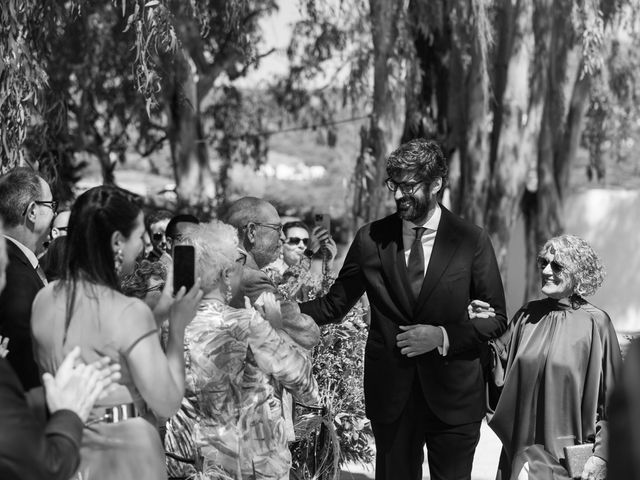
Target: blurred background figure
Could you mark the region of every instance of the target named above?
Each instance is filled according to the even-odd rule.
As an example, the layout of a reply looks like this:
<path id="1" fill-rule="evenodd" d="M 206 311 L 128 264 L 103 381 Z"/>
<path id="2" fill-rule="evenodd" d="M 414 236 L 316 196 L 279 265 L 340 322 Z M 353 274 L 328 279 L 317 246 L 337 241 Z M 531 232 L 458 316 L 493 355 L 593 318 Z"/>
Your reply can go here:
<path id="1" fill-rule="evenodd" d="M 163 253 L 167 252 L 169 248 L 166 237 L 166 229 L 172 216 L 170 212 L 166 210 L 153 210 L 145 217 L 145 223 L 146 231 L 149 236 L 152 248 L 150 252 L 146 256 L 147 259 L 153 262 L 159 260 Z"/>
<path id="2" fill-rule="evenodd" d="M 171 250 L 174 244 L 180 243 L 183 235 L 191 226 L 200 224 L 199 219 L 193 215 L 187 214 L 180 214 L 173 216 L 167 225 L 166 229 L 167 251 L 170 256 L 171 254 Z"/>
<path id="3" fill-rule="evenodd" d="M 538 261 L 542 293 L 548 298 L 527 303 L 514 316 L 507 331 L 497 342 L 499 352 L 504 352 L 507 359 L 504 384 L 494 415 L 489 424 L 503 444 L 497 480 L 516 478 L 525 470 L 529 479 L 571 478 L 562 464 L 565 460 L 564 448 L 591 442 L 591 454 L 584 467 L 582 479 L 602 480 L 606 477 L 608 453 L 608 429 L 609 399 L 620 374 L 622 359 L 615 330 L 608 314 L 587 302 L 584 297 L 594 294 L 603 282 L 604 270 L 598 256 L 584 239 L 571 235 L 561 235 L 548 241 L 539 252 Z"/>
<path id="4" fill-rule="evenodd" d="M 124 277 L 122 281 L 122 290 L 125 295 L 136 297 L 142 300 L 154 311 L 162 296 L 167 276 L 167 267 L 161 262 L 152 262 L 145 259 L 140 262 L 136 267 L 133 273 Z"/>

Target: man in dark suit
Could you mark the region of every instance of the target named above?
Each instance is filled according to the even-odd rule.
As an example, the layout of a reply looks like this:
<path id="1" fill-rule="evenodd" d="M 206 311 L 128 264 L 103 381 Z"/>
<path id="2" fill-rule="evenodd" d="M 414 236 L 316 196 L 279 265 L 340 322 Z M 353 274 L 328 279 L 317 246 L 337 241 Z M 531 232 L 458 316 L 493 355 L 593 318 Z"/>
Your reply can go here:
<path id="1" fill-rule="evenodd" d="M 57 206 L 47 182 L 31 169 L 19 167 L 0 177 L 0 216 L 4 218 L 6 243 L 9 262 L 6 271 L 7 286 L 0 295 L 0 335 L 9 339 L 11 345 L 7 359 L 15 371 L 25 390 L 39 386 L 41 382 L 38 368 L 33 357 L 30 320 L 32 303 L 37 293 L 47 281 L 36 257 L 36 250 L 46 236 L 56 211 Z"/>
<path id="2" fill-rule="evenodd" d="M 358 231 L 348 252 L 338 278 L 326 296 L 301 305 L 301 312 L 311 315 L 320 325 L 340 320 L 366 291 L 371 307 L 371 325 L 365 351 L 364 387 L 366 412 L 371 421 L 376 444 L 376 480 L 422 479 L 423 448 L 426 443 L 431 479 L 470 479 L 474 452 L 478 441 L 481 421 L 485 412 L 484 383 L 480 352 L 487 340 L 497 336 L 506 328 L 505 300 L 499 270 L 488 235 L 480 228 L 454 215 L 437 202 L 437 194 L 443 188 L 447 173 L 447 165 L 441 150 L 434 142 L 415 140 L 398 147 L 388 158 L 386 186 L 394 193 L 397 209 L 395 214 L 366 225 Z M 467 306 L 475 298 L 494 306 L 495 314 L 469 320 Z"/>

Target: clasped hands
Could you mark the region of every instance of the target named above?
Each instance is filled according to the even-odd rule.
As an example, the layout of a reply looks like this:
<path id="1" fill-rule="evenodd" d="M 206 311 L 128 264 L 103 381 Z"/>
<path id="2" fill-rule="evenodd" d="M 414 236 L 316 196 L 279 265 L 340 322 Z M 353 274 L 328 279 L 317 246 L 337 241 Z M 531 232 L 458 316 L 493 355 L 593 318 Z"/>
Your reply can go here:
<path id="1" fill-rule="evenodd" d="M 399 325 L 402 332 L 396 336 L 397 346 L 401 349 L 401 353 L 409 357 L 414 357 L 428 352 L 443 345 L 444 336 L 441 328 L 433 325 L 418 324 L 412 325 Z M 472 300 L 467 308 L 469 317 L 472 320 L 478 318 L 487 318 L 495 316 L 494 309 L 487 303 L 480 300 Z"/>

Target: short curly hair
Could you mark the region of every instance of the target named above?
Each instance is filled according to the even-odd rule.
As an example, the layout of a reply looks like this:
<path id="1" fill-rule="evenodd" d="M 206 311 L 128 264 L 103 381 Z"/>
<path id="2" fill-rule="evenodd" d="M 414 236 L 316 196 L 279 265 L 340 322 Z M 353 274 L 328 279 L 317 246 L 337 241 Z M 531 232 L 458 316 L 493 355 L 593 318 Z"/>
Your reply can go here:
<path id="1" fill-rule="evenodd" d="M 162 262 L 152 262 L 145 259 L 136 265 L 135 271 L 121 280 L 121 288 L 123 293 L 128 296 L 144 299 L 149 285 L 149 279 L 153 276 L 161 277 L 166 282 L 167 270 L 165 266 Z"/>
<path id="2" fill-rule="evenodd" d="M 574 235 L 565 234 L 550 239 L 544 245 L 539 252 L 539 256 L 553 255 L 554 260 L 564 267 L 570 277 L 573 294 L 582 297 L 593 295 L 602 284 L 606 273 L 599 257 L 590 245 L 583 239 Z"/>
<path id="3" fill-rule="evenodd" d="M 448 167 L 447 162 L 441 149 L 435 141 L 428 140 L 420 138 L 412 140 L 401 145 L 389 155 L 386 164 L 386 171 L 389 178 L 399 174 L 408 173 L 421 181 L 432 182 L 438 177 L 442 178 L 443 186 L 445 185 L 448 172 Z"/>
<path id="4" fill-rule="evenodd" d="M 223 270 L 233 266 L 238 255 L 238 237 L 237 230 L 232 226 L 216 220 L 210 222 L 194 225 L 182 236 L 182 243 L 194 246 L 196 259 L 195 266 L 196 278 L 201 278 L 201 287 L 204 293 L 208 293 L 218 285 Z"/>

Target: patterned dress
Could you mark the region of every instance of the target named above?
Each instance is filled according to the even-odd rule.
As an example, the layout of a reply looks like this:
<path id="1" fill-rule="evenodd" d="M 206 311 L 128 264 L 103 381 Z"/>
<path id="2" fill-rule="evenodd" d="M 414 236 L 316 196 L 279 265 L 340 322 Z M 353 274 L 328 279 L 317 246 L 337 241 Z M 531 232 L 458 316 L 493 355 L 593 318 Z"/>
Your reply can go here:
<path id="1" fill-rule="evenodd" d="M 254 310 L 236 309 L 215 301 L 204 301 L 196 317 L 187 328 L 185 339 L 187 382 L 184 407 L 167 425 L 167 449 L 192 442 L 195 448 L 196 469 L 204 478 L 217 479 L 288 479 L 291 462 L 281 398 L 284 388 L 305 405 L 318 402 L 318 388 L 312 373 L 312 364 L 308 353 L 292 341 L 288 336 L 277 331 Z M 179 452 L 178 456 L 188 456 L 188 452 Z"/>

